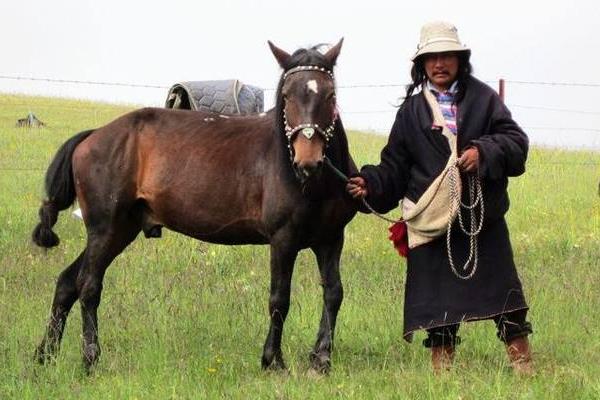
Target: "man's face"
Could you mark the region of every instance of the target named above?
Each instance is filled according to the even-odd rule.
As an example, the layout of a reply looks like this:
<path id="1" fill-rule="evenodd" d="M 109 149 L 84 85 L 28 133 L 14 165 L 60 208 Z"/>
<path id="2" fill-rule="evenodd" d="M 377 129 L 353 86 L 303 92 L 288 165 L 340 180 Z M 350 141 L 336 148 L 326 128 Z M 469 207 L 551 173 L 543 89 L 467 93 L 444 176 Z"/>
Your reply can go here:
<path id="1" fill-rule="evenodd" d="M 440 53 L 430 53 L 424 55 L 424 64 L 426 73 L 428 78 L 437 89 L 444 90 L 448 90 L 457 77 L 459 62 L 458 55 L 454 52 L 442 52 Z"/>

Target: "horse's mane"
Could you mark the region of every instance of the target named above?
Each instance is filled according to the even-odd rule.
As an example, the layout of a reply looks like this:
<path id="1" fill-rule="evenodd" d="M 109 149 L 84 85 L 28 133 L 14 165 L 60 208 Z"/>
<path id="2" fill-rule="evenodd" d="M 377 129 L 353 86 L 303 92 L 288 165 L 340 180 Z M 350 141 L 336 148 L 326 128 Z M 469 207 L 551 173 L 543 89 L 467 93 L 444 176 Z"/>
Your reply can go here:
<path id="1" fill-rule="evenodd" d="M 281 94 L 282 87 L 284 82 L 283 77 L 287 71 L 298 66 L 316 66 L 325 68 L 333 73 L 335 64 L 328 61 L 319 50 L 326 45 L 320 44 L 308 48 L 302 48 L 295 51 L 287 61 L 279 80 L 276 92 L 275 109 L 275 124 L 276 134 L 282 138 L 282 142 L 286 147 L 288 143 L 283 140 L 284 135 L 283 106 L 284 108 L 283 98 Z M 326 153 L 333 163 L 343 172 L 347 174 L 350 172 L 351 164 L 349 158 L 349 152 L 347 138 L 342 123 L 341 119 L 338 118 L 335 127 L 333 139 Z"/>

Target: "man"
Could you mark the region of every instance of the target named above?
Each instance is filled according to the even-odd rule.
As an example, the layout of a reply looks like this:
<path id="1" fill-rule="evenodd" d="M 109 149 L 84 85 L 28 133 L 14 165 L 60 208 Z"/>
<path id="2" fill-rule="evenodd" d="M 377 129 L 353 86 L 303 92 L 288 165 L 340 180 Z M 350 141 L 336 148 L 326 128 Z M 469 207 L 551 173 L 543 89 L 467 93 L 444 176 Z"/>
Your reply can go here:
<path id="1" fill-rule="evenodd" d="M 351 178 L 346 190 L 356 199 L 364 198 L 377 212 L 387 212 L 402 202 L 403 216 L 408 232 L 407 274 L 404 311 L 404 338 L 410 342 L 414 331 L 425 329 L 429 335 L 423 344 L 431 349 L 433 368 L 438 371 L 449 367 L 460 339 L 457 335 L 460 322 L 493 319 L 498 329 L 498 338 L 505 343 L 511 364 L 517 372 L 532 373 L 531 356 L 527 337 L 532 331 L 526 317 L 528 309 L 514 263 L 508 231 L 504 216 L 509 206 L 507 190 L 508 177 L 521 175 L 524 171 L 528 148 L 528 137 L 512 119 L 509 111 L 494 91 L 471 75 L 470 49 L 461 44 L 455 26 L 445 22 L 433 22 L 424 25 L 411 71 L 412 83 L 407 86 L 406 97 L 396 116 L 387 145 L 382 151 L 380 164 L 363 166 L 359 175 Z"/>

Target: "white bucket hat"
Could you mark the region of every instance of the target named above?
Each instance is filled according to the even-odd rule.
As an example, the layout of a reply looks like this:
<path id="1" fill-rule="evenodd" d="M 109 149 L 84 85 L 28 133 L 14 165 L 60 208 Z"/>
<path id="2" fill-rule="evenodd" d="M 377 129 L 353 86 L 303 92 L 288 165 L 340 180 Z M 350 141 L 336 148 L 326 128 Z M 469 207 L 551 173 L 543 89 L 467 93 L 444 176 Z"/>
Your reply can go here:
<path id="1" fill-rule="evenodd" d="M 463 45 L 459 39 L 456 27 L 448 22 L 438 21 L 434 21 L 423 25 L 420 35 L 420 41 L 417 47 L 417 51 L 411 60 L 414 61 L 420 56 L 424 54 L 454 51 L 468 51 L 470 54 L 470 49 Z"/>

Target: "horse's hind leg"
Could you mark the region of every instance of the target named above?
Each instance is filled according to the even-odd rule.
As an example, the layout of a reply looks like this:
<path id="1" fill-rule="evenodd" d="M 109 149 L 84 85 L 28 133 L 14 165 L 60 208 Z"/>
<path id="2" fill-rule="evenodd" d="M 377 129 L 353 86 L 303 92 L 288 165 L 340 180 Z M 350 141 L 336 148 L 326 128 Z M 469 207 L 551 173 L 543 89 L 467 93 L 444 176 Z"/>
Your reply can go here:
<path id="1" fill-rule="evenodd" d="M 128 221 L 119 224 L 115 223 L 105 229 L 104 228 L 88 230 L 88 245 L 83 263 L 77 279 L 77 287 L 81 304 L 83 337 L 83 357 L 84 365 L 88 371 L 97 361 L 100 354 L 100 347 L 98 341 L 98 332 L 97 309 L 100 303 L 104 275 L 106 270 L 115 257 L 122 252 L 129 243 L 136 237 L 140 230 L 139 226 Z"/>
<path id="2" fill-rule="evenodd" d="M 282 354 L 281 347 L 281 342 L 283 327 L 289 309 L 290 299 L 291 280 L 295 261 L 297 254 L 297 250 L 291 249 L 289 245 L 285 244 L 271 244 L 271 281 L 269 307 L 271 322 L 269 332 L 264 346 L 262 358 L 262 365 L 263 369 L 286 369 Z"/>
<path id="3" fill-rule="evenodd" d="M 324 301 L 321 320 L 316 342 L 313 350 L 310 355 L 311 367 L 319 372 L 326 373 L 331 369 L 331 353 L 333 345 L 335 327 L 338 312 L 343 299 L 343 288 L 339 270 L 341 253 L 343 245 L 343 233 L 338 239 L 330 243 L 318 245 L 312 248 L 316 256 L 320 272 L 323 289 L 323 297 Z"/>
<path id="4" fill-rule="evenodd" d="M 57 281 L 50 317 L 44 338 L 36 351 L 36 358 L 40 363 L 44 363 L 55 355 L 59 348 L 67 318 L 72 306 L 78 297 L 76 282 L 85 253 L 85 250 L 77 258 L 74 262 L 61 273 Z"/>

